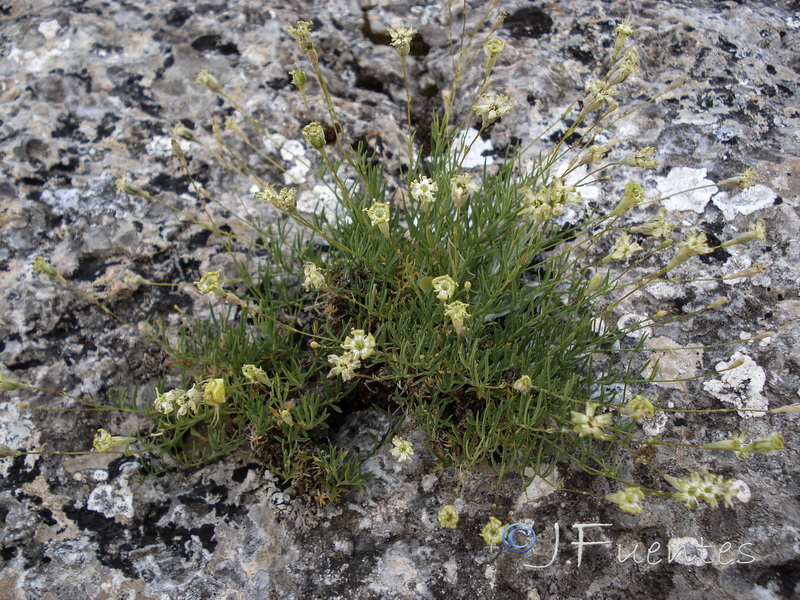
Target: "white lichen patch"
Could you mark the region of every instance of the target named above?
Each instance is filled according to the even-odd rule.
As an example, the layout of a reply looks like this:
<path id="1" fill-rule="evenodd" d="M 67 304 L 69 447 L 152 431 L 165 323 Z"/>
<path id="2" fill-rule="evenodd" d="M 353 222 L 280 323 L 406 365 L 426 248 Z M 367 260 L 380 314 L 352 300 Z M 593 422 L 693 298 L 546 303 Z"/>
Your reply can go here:
<path id="1" fill-rule="evenodd" d="M 706 169 L 694 169 L 686 167 L 677 167 L 670 170 L 667 176 L 658 180 L 657 187 L 662 199 L 661 204 L 669 211 L 692 211 L 698 213 L 702 213 L 713 194 L 717 189 L 710 180 L 706 179 Z M 713 187 L 701 187 L 709 185 Z M 700 187 L 703 189 L 693 189 Z M 683 190 L 692 190 L 687 192 Z"/>
<path id="2" fill-rule="evenodd" d="M 684 291 L 678 286 L 674 284 L 665 282 L 657 282 L 648 286 L 647 291 L 655 298 L 662 301 L 671 300 L 678 298 L 683 297 Z"/>
<path id="3" fill-rule="evenodd" d="M 558 489 L 551 485 L 551 484 L 537 476 L 531 482 L 523 491 L 517 499 L 514 509 L 519 510 L 526 504 L 537 503 L 544 498 Z M 551 481 L 557 481 L 559 477 L 558 471 L 554 470 L 550 477 Z M 527 477 L 533 476 L 534 472 L 532 468 L 528 467 L 523 474 Z"/>
<path id="4" fill-rule="evenodd" d="M 670 421 L 669 413 L 661 411 L 656 411 L 655 415 L 649 419 L 642 419 L 639 423 L 647 437 L 659 437 L 665 430 Z M 672 402 L 667 405 L 672 408 Z"/>
<path id="5" fill-rule="evenodd" d="M 47 20 L 49 21 L 44 21 L 39 25 L 37 29 L 40 34 L 46 39 L 50 39 L 54 37 L 58 32 L 60 30 L 60 26 L 57 20 Z"/>
<path id="6" fill-rule="evenodd" d="M 13 450 L 18 450 L 26 448 L 30 449 L 36 445 L 35 425 L 26 413 L 21 413 L 19 406 L 12 402 L 5 402 L 0 410 L 0 444 L 4 444 Z M 0 475 L 6 477 L 13 463 L 11 459 L 0 461 Z M 25 458 L 26 469 L 33 468 L 37 456 L 28 454 Z"/>
<path id="7" fill-rule="evenodd" d="M 327 216 L 328 218 L 343 217 L 343 211 L 333 190 L 329 187 L 317 184 L 309 191 L 301 191 L 297 197 L 297 207 L 299 211 L 307 213 L 313 213 Z"/>
<path id="8" fill-rule="evenodd" d="M 462 167 L 466 169 L 481 167 L 485 164 L 489 165 L 493 163 L 493 157 L 485 155 L 491 152 L 493 148 L 491 140 L 485 140 L 478 136 L 478 132 L 474 127 L 460 132 L 453 142 L 453 148 L 457 149 L 462 146 L 465 150 L 474 139 L 474 144 L 472 145 L 462 163 Z"/>
<path id="9" fill-rule="evenodd" d="M 723 372 L 720 378 L 704 383 L 704 389 L 724 403 L 731 404 L 739 409 L 738 414 L 744 418 L 751 418 L 765 416 L 764 410 L 768 409 L 768 402 L 762 393 L 766 380 L 765 371 L 749 357 L 737 351 L 728 362 L 719 362 L 715 367 L 717 371 L 721 371 L 729 367 L 738 360 L 743 359 L 743 363 L 739 367 Z"/>
<path id="10" fill-rule="evenodd" d="M 617 328 L 622 331 L 626 331 L 626 336 L 630 338 L 640 339 L 645 335 L 649 337 L 652 333 L 652 328 L 643 324 L 648 318 L 643 315 L 633 313 L 629 313 L 622 316 L 617 322 Z"/>
<path id="11" fill-rule="evenodd" d="M 737 490 L 735 497 L 739 502 L 746 503 L 750 501 L 752 496 L 750 489 L 746 482 L 745 482 L 736 478 L 731 485 L 731 489 Z"/>
<path id="12" fill-rule="evenodd" d="M 278 152 L 283 160 L 287 163 L 291 165 L 283 174 L 284 180 L 284 184 L 288 186 L 301 184 L 306 182 L 310 169 L 304 142 L 297 140 L 291 140 L 279 134 L 273 134 L 263 139 L 265 151 L 269 153 Z"/>
<path id="13" fill-rule="evenodd" d="M 767 207 L 773 205 L 777 195 L 773 190 L 763 185 L 755 185 L 747 189 L 731 193 L 727 192 L 720 192 L 715 195 L 712 200 L 713 204 L 719 208 L 725 218 L 730 221 L 738 215 L 749 215 L 759 210 Z"/>
<path id="14" fill-rule="evenodd" d="M 121 465 L 119 477 L 110 484 L 101 484 L 94 488 L 87 499 L 87 509 L 100 513 L 109 518 L 120 516 L 130 519 L 134 517 L 133 494 L 128 481 L 137 468 L 136 463 L 130 462 Z"/>

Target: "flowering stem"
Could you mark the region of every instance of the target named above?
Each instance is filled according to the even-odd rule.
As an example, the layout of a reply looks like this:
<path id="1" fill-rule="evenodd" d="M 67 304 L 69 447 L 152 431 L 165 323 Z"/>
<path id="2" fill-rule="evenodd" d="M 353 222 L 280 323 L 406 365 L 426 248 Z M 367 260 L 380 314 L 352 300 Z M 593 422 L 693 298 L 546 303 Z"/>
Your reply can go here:
<path id="1" fill-rule="evenodd" d="M 408 125 L 408 129 L 407 146 L 409 157 L 408 172 L 411 173 L 414 164 L 413 149 L 413 138 L 414 140 L 411 113 L 411 99 L 407 71 L 407 59 L 405 54 L 400 54 L 401 65 L 403 76 L 406 99 L 406 113 Z"/>

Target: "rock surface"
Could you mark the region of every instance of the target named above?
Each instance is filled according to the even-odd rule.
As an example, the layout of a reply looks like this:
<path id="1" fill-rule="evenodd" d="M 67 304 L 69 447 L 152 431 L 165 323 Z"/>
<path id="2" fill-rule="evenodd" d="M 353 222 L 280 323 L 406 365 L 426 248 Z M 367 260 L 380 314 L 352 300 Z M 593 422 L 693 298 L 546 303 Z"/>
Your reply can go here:
<path id="1" fill-rule="evenodd" d="M 438 529 L 436 511 L 451 498 L 458 474 L 435 471 L 432 457 L 421 449 L 413 461 L 399 464 L 385 450 L 365 464 L 374 476 L 367 489 L 322 510 L 289 495 L 244 451 L 203 469 L 179 470 L 141 480 L 132 459 L 101 455 L 31 455 L 0 461 L 0 597 L 12 599 L 518 598 L 522 599 L 625 598 L 711 599 L 792 598 L 800 591 L 800 504 L 797 415 L 785 414 L 744 421 L 731 414 L 714 418 L 673 413 L 656 427 L 711 443 L 742 427 L 753 438 L 781 431 L 787 450 L 739 461 L 727 455 L 669 454 L 687 470 L 706 469 L 745 481 L 736 508 L 691 513 L 676 503 L 652 502 L 638 518 L 620 512 L 610 503 L 533 484 L 524 495 L 513 481 L 495 492 L 482 472 L 471 473 L 457 502 L 462 521 L 455 532 Z M 158 282 L 193 282 L 202 271 L 231 266 L 221 243 L 194 221 L 208 218 L 241 231 L 233 216 L 194 197 L 169 149 L 169 132 L 176 121 L 209 132 L 210 117 L 225 119 L 231 110 L 192 82 L 205 67 L 265 126 L 275 142 L 303 154 L 299 131 L 307 120 L 286 73 L 302 60 L 282 25 L 298 18 L 315 21 L 322 66 L 348 131 L 378 151 L 394 174 L 402 160 L 405 94 L 395 53 L 378 34 L 401 21 L 418 29 L 423 40 L 410 61 L 416 123 L 422 127 L 450 73 L 446 3 L 378 3 L 368 11 L 350 0 L 292 6 L 260 0 L 181 2 L 162 0 L 29 2 L 0 2 L 0 266 L 0 373 L 29 384 L 107 403 L 111 392 L 172 374 L 157 347 L 136 332 L 144 318 L 162 313 L 176 326 L 188 314 L 203 314 L 205 301 L 187 287 L 135 289 L 121 284 L 126 269 Z M 624 314 L 652 314 L 661 308 L 690 312 L 725 294 L 731 302 L 716 313 L 691 318 L 680 328 L 657 330 L 667 367 L 682 375 L 745 355 L 752 377 L 723 377 L 710 387 L 664 385 L 664 399 L 674 405 L 779 407 L 800 401 L 800 270 L 798 192 L 800 164 L 800 15 L 794 2 L 672 1 L 510 3 L 500 6 L 510 15 L 499 34 L 510 46 L 498 61 L 494 86 L 511 97 L 516 109 L 493 127 L 486 147 L 503 148 L 512 138 L 531 143 L 598 71 L 613 42 L 613 23 L 627 18 L 635 23 L 643 76 L 624 85 L 629 99 L 645 100 L 685 73 L 689 83 L 618 125 L 614 133 L 624 150 L 656 145 L 661 166 L 642 180 L 652 190 L 755 168 L 757 185 L 746 192 L 674 197 L 670 206 L 683 227 L 699 226 L 725 240 L 759 217 L 767 222 L 768 244 L 725 249 L 687 267 L 687 276 L 731 274 L 763 261 L 768 272 L 736 283 L 661 284 Z M 86 449 L 97 426 L 124 433 L 134 425 L 124 414 L 39 410 L 74 407 L 69 400 L 44 392 L 10 391 L 0 405 L 0 442 L 13 448 Z M 490 515 L 534 523 L 541 540 L 532 556 L 487 549 L 478 533 Z M 191 160 L 198 180 L 255 219 L 277 218 L 216 164 L 199 154 Z M 100 297 L 127 324 L 121 324 L 72 292 L 31 272 L 36 255 L 46 255 L 72 283 Z M 668 344 L 729 342 L 765 331 L 777 333 L 768 341 L 735 343 L 678 360 Z M 113 179 L 124 174 L 183 212 L 116 194 Z M 354 414 L 339 435 L 353 440 L 381 427 L 379 413 Z M 608 494 L 609 482 L 565 472 L 567 487 Z M 576 551 L 581 522 L 609 525 L 585 530 L 586 540 L 613 542 Z M 562 544 L 551 567 L 528 569 L 550 561 L 556 529 Z M 284 149 L 295 177 L 312 179 Z M 632 478 L 663 488 L 653 475 L 637 471 Z M 481 1 L 470 3 L 469 21 L 488 7 Z M 667 560 L 681 545 L 699 550 Z M 422 448 L 423 438 L 411 429 L 404 434 Z M 466 89 L 479 84 L 477 72 L 465 78 Z M 259 166 L 276 181 L 280 172 Z"/>

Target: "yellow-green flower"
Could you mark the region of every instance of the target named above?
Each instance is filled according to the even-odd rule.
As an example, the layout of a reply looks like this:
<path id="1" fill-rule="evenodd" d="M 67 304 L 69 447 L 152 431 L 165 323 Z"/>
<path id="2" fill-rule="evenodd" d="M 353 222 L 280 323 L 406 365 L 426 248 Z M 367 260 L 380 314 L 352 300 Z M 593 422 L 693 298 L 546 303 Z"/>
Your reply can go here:
<path id="1" fill-rule="evenodd" d="M 207 381 L 204 387 L 202 400 L 208 405 L 212 407 L 214 411 L 214 416 L 211 422 L 211 426 L 217 425 L 219 418 L 219 413 L 221 405 L 226 402 L 226 394 L 224 382 L 223 378 L 215 378 Z"/>
<path id="2" fill-rule="evenodd" d="M 267 375 L 263 369 L 252 364 L 246 364 L 242 366 L 242 373 L 245 378 L 252 382 L 261 384 L 272 387 L 273 381 Z"/>
<path id="3" fill-rule="evenodd" d="M 629 228 L 630 232 L 641 234 L 658 238 L 667 239 L 671 238 L 673 229 L 673 224 L 665 219 L 667 212 L 666 208 L 660 208 L 657 216 L 641 225 Z"/>
<path id="4" fill-rule="evenodd" d="M 766 229 L 764 220 L 760 220 L 757 222 L 751 223 L 748 231 L 740 234 L 725 242 L 720 245 L 720 248 L 724 248 L 732 245 L 743 244 L 747 243 L 753 240 L 757 240 L 763 243 L 766 243 Z"/>
<path id="5" fill-rule="evenodd" d="M 605 499 L 617 504 L 622 511 L 635 515 L 641 513 L 642 509 L 641 501 L 644 499 L 644 492 L 638 487 L 628 487 L 623 490 L 610 494 L 604 495 Z"/>
<path id="6" fill-rule="evenodd" d="M 486 42 L 484 46 L 484 50 L 489 57 L 495 57 L 502 53 L 506 47 L 506 43 L 499 39 L 493 38 Z"/>
<path id="7" fill-rule="evenodd" d="M 656 147 L 647 147 L 628 156 L 622 159 L 620 163 L 630 166 L 642 168 L 655 169 L 657 168 L 659 164 L 658 159 L 654 157 L 657 151 Z"/>
<path id="8" fill-rule="evenodd" d="M 15 380 L 10 379 L 0 374 L 0 390 L 9 391 L 20 389 L 30 389 L 30 387 Z"/>
<path id="9" fill-rule="evenodd" d="M 454 301 L 448 304 L 445 304 L 445 316 L 451 318 L 456 333 L 460 335 L 464 330 L 463 320 L 471 316 L 466 309 L 470 306 L 462 301 Z"/>
<path id="10" fill-rule="evenodd" d="M 8 446 L 4 444 L 0 444 L 0 458 L 14 457 L 22 454 L 21 452 L 14 450 Z"/>
<path id="11" fill-rule="evenodd" d="M 226 400 L 226 395 L 224 381 L 222 378 L 215 378 L 208 381 L 204 387 L 203 400 L 208 405 L 216 408 L 223 404 Z"/>
<path id="12" fill-rule="evenodd" d="M 199 281 L 194 283 L 202 295 L 210 292 L 219 295 L 225 295 L 220 284 L 220 271 L 212 271 L 204 273 Z"/>
<path id="13" fill-rule="evenodd" d="M 289 24 L 286 27 L 287 32 L 294 37 L 300 48 L 304 53 L 309 53 L 314 52 L 314 45 L 310 35 L 311 31 L 312 22 L 304 21 L 296 21 L 297 28 Z"/>
<path id="14" fill-rule="evenodd" d="M 755 176 L 752 168 L 749 168 L 742 173 L 737 174 L 729 178 L 716 183 L 716 186 L 721 189 L 737 188 L 742 190 L 747 189 L 752 185 Z"/>
<path id="15" fill-rule="evenodd" d="M 501 543 L 504 526 L 500 520 L 495 517 L 490 517 L 488 522 L 482 527 L 481 535 L 485 543 L 490 546 L 490 548 Z"/>
<path id="16" fill-rule="evenodd" d="M 629 234 L 625 233 L 622 233 L 615 242 L 613 247 L 608 255 L 602 259 L 601 263 L 605 263 L 613 261 L 620 261 L 627 260 L 633 256 L 633 254 L 644 249 L 636 242 L 631 242 Z"/>
<path id="17" fill-rule="evenodd" d="M 459 519 L 459 513 L 453 505 L 445 505 L 438 513 L 438 520 L 440 527 L 444 528 L 455 529 L 457 526 Z"/>
<path id="18" fill-rule="evenodd" d="M 37 256 L 34 260 L 33 267 L 34 271 L 39 272 L 63 284 L 67 283 L 64 277 L 43 257 Z"/>
<path id="19" fill-rule="evenodd" d="M 687 236 L 686 240 L 678 244 L 676 252 L 673 258 L 667 266 L 658 273 L 667 272 L 696 255 L 708 254 L 714 251 L 708 246 L 707 241 L 706 234 L 702 232 L 690 232 Z"/>
<path id="20" fill-rule="evenodd" d="M 204 86 L 211 91 L 218 94 L 222 94 L 223 91 L 219 83 L 206 69 L 202 69 L 195 79 L 195 83 Z"/>
<path id="21" fill-rule="evenodd" d="M 93 441 L 93 447 L 97 452 L 104 453 L 114 447 L 123 445 L 127 446 L 132 442 L 136 441 L 136 437 L 113 436 L 103 428 L 98 429 Z"/>
<path id="22" fill-rule="evenodd" d="M 446 301 L 450 299 L 453 295 L 458 286 L 458 285 L 448 274 L 434 278 L 431 282 L 433 289 L 436 293 L 439 300 Z"/>
<path id="23" fill-rule="evenodd" d="M 753 441 L 742 449 L 745 452 L 767 453 L 766 452 L 782 450 L 784 447 L 784 439 L 782 435 L 778 433 L 774 433 L 768 438 L 761 438 Z"/>
<path id="24" fill-rule="evenodd" d="M 389 229 L 390 209 L 390 205 L 387 203 L 383 203 L 375 201 L 368 209 L 364 209 L 370 219 L 372 225 L 378 227 L 387 239 L 390 237 Z"/>
<path id="25" fill-rule="evenodd" d="M 643 418 L 653 418 L 655 412 L 653 404 L 643 395 L 637 394 L 619 411 L 624 415 L 629 417 L 635 421 L 639 421 Z"/>
<path id="26" fill-rule="evenodd" d="M 640 184 L 633 182 L 629 182 L 624 189 L 622 197 L 620 201 L 613 211 L 608 215 L 611 217 L 617 217 L 622 216 L 634 207 L 640 204 L 644 201 L 644 190 Z"/>
<path id="27" fill-rule="evenodd" d="M 320 124 L 316 122 L 312 122 L 303 128 L 302 133 L 311 146 L 318 150 L 322 149 L 325 144 L 325 136 L 324 131 Z"/>

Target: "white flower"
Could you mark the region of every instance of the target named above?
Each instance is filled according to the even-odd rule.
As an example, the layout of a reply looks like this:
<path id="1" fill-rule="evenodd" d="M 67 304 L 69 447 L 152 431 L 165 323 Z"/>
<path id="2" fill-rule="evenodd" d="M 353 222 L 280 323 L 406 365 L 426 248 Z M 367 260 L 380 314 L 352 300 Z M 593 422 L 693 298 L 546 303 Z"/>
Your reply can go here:
<path id="1" fill-rule="evenodd" d="M 528 393 L 532 388 L 532 382 L 531 378 L 527 375 L 523 375 L 515 381 L 512 386 L 515 391 L 522 393 Z"/>
<path id="2" fill-rule="evenodd" d="M 345 341 L 341 347 L 359 359 L 363 360 L 374 354 L 374 350 L 376 343 L 372 334 L 366 334 L 364 330 L 358 329 L 351 329 L 351 335 L 346 337 Z"/>
<path id="3" fill-rule="evenodd" d="M 487 93 L 482 95 L 473 107 L 474 112 L 481 117 L 483 127 L 487 126 L 510 111 L 511 105 L 508 97 L 504 94 L 497 94 Z"/>
<path id="4" fill-rule="evenodd" d="M 634 253 L 643 250 L 642 246 L 635 242 L 631 243 L 630 237 L 627 233 L 623 233 L 616 241 L 614 246 L 611 251 L 601 262 L 604 263 L 612 261 L 626 260 L 632 257 Z"/>
<path id="5" fill-rule="evenodd" d="M 348 381 L 354 377 L 356 368 L 360 367 L 360 362 L 357 356 L 351 352 L 346 352 L 340 356 L 333 354 L 328 355 L 328 361 L 333 367 L 330 371 L 328 377 L 331 378 L 340 375 L 343 381 Z"/>
<path id="6" fill-rule="evenodd" d="M 391 38 L 390 44 L 393 46 L 401 57 L 408 55 L 413 36 L 418 32 L 412 28 L 407 28 L 403 25 L 399 25 L 394 28 L 387 28 Z"/>
<path id="7" fill-rule="evenodd" d="M 598 440 L 607 441 L 613 438 L 603 430 L 603 427 L 610 424 L 612 420 L 612 415 L 606 414 L 595 416 L 595 412 L 599 405 L 595 403 L 587 402 L 584 414 L 575 411 L 571 411 L 573 430 L 581 437 L 591 436 Z"/>
<path id="8" fill-rule="evenodd" d="M 405 440 L 398 436 L 394 436 L 392 443 L 395 447 L 390 450 L 390 454 L 398 459 L 398 462 L 403 462 L 409 460 L 414 454 L 413 446 L 411 442 Z"/>
<path id="9" fill-rule="evenodd" d="M 477 184 L 473 183 L 471 175 L 465 174 L 461 174 L 451 178 L 450 182 L 451 194 L 451 198 L 453 202 L 457 207 L 461 207 L 471 194 L 478 190 Z"/>
<path id="10" fill-rule="evenodd" d="M 154 410 L 165 415 L 172 413 L 175 405 L 180 405 L 186 395 L 185 391 L 181 389 L 174 389 L 165 393 L 158 395 L 153 404 Z"/>
<path id="11" fill-rule="evenodd" d="M 434 182 L 426 176 L 423 176 L 412 182 L 410 188 L 411 195 L 413 199 L 424 204 L 429 204 L 435 201 L 435 195 L 438 190 L 438 184 Z"/>
<path id="12" fill-rule="evenodd" d="M 309 262 L 304 264 L 304 274 L 305 278 L 303 284 L 304 291 L 319 290 L 325 283 L 325 278 L 314 263 Z"/>

